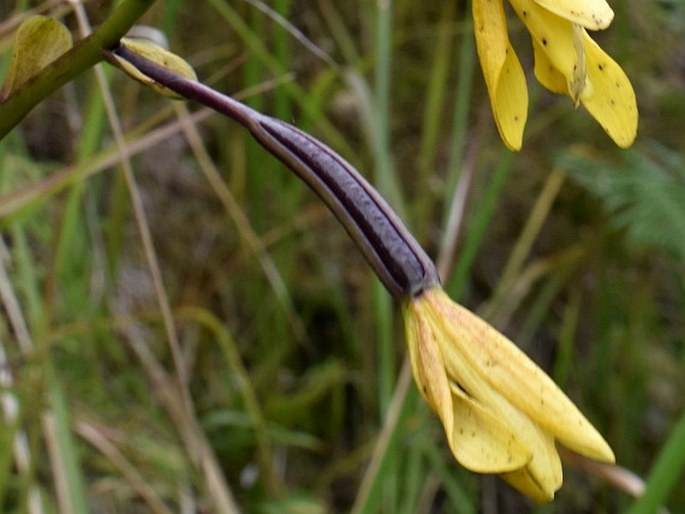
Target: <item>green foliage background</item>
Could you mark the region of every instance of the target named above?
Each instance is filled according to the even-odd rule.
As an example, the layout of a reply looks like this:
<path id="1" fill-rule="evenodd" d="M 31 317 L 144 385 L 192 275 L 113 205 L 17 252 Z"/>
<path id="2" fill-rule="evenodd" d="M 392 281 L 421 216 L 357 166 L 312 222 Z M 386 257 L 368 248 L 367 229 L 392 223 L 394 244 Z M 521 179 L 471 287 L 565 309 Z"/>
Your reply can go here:
<path id="1" fill-rule="evenodd" d="M 636 90 L 641 117 L 638 139 L 632 150 L 619 151 L 587 113 L 529 80 L 532 102 L 522 152 L 506 152 L 494 127 L 472 40 L 469 7 L 463 2 L 280 0 L 262 3 L 244 0 L 159 0 L 141 22 L 163 30 L 172 50 L 192 63 L 201 79 L 263 111 L 293 123 L 329 143 L 377 184 L 439 264 L 451 295 L 489 319 L 545 367 L 603 433 L 616 452 L 619 464 L 648 480 L 647 494 L 637 504 L 621 486 L 576 462 L 565 467 L 565 484 L 552 504 L 536 508 L 497 479 L 470 474 L 452 461 L 439 425 L 401 373 L 405 352 L 399 312 L 340 228 L 317 199 L 234 123 L 153 94 L 110 67 L 103 67 L 105 90 L 90 70 L 49 97 L 0 143 L 0 313 L 3 401 L 17 400 L 18 416 L 4 415 L 0 432 L 0 502 L 2 512 L 225 512 L 548 513 L 653 512 L 662 501 L 674 513 L 684 511 L 685 409 L 685 157 L 685 2 L 614 0 L 615 23 L 595 38 L 626 70 Z M 17 24 L 36 10 L 59 18 L 77 35 L 80 27 L 71 2 L 0 2 L 0 77 L 5 75 Z M 526 69 L 533 70 L 529 37 L 512 16 L 510 34 Z M 90 24 L 100 24 L 112 9 L 109 1 L 83 3 Z M 118 155 L 111 125 L 116 119 L 123 129 L 131 154 Z M 16 456 L 18 440 L 25 441 L 26 463 Z M 113 96 L 114 110 L 107 112 L 106 94 Z"/>

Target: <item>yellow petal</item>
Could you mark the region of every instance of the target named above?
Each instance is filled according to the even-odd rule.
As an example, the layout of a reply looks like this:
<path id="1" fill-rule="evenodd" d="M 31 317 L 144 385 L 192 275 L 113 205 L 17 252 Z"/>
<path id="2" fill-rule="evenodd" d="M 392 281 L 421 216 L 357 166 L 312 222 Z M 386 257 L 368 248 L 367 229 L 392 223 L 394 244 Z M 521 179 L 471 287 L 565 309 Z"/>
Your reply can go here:
<path id="1" fill-rule="evenodd" d="M 498 418 L 481 404 L 466 394 L 453 383 L 451 387 L 454 403 L 454 428 L 452 434 L 448 434 L 451 449 L 458 462 L 468 469 L 481 473 L 500 473 L 518 469 L 526 465 L 533 457 L 530 451 L 518 441 L 518 434 L 505 422 Z"/>
<path id="2" fill-rule="evenodd" d="M 613 19 L 614 15 L 613 11 L 605 0 L 535 0 L 536 3 L 555 14 L 567 20 L 581 25 L 591 30 L 598 30 L 607 28 Z"/>
<path id="3" fill-rule="evenodd" d="M 418 388 L 421 394 L 435 413 L 439 416 L 447 434 L 452 434 L 454 424 L 452 399 L 442 357 L 436 344 L 432 330 L 421 311 L 422 307 L 420 302 L 411 299 L 404 307 L 405 333 L 413 375 Z"/>
<path id="4" fill-rule="evenodd" d="M 626 148 L 632 144 L 636 136 L 638 121 L 638 112 L 635 94 L 628 78 L 620 66 L 597 45 L 589 36 L 585 33 L 584 44 L 587 63 L 588 78 L 593 87 L 592 94 L 580 96 L 584 106 L 599 123 L 619 147 Z"/>
<path id="5" fill-rule="evenodd" d="M 512 6 L 519 17 L 524 23 L 538 45 L 538 49 L 546 54 L 548 62 L 566 78 L 567 85 L 566 94 L 571 94 L 574 75 L 582 64 L 579 60 L 578 46 L 574 44 L 573 24 L 566 20 L 537 5 L 533 0 L 509 0 Z"/>
<path id="6" fill-rule="evenodd" d="M 545 489 L 531 474 L 530 470 L 526 467 L 518 470 L 501 474 L 500 477 L 505 480 L 508 484 L 536 502 L 543 503 L 551 501 L 554 497 L 554 491 L 550 492 Z"/>
<path id="7" fill-rule="evenodd" d="M 556 69 L 543 50 L 540 44 L 534 37 L 532 41 L 534 53 L 534 58 L 535 62 L 534 71 L 536 79 L 545 87 L 553 93 L 564 94 L 568 94 L 568 84 L 565 76 Z"/>
<path id="8" fill-rule="evenodd" d="M 614 462 L 614 456 L 612 450 L 597 431 L 551 379 L 513 343 L 476 315 L 452 301 L 439 287 L 423 293 L 422 297 L 432 305 L 436 312 L 436 317 L 443 319 L 445 327 L 452 327 L 454 340 L 459 342 L 459 348 L 471 369 L 481 369 L 483 378 L 515 407 L 524 413 L 545 431 L 550 433 L 565 446 L 581 454 L 600 461 Z"/>
<path id="9" fill-rule="evenodd" d="M 501 474 L 500 476 L 512 486 L 530 498 L 539 503 L 547 502 L 552 500 L 556 491 L 560 488 L 562 479 L 561 472 L 561 468 L 559 468 L 559 482 L 554 477 L 537 475 L 534 470 L 529 467 L 526 467 L 521 469 Z"/>
<path id="10" fill-rule="evenodd" d="M 586 33 L 580 25 L 572 23 L 573 46 L 575 53 L 575 64 L 570 78 L 565 77 L 555 66 L 540 43 L 536 39 L 532 38 L 535 62 L 535 76 L 541 84 L 554 93 L 565 94 L 571 97 L 575 107 L 578 107 L 582 97 L 591 94 L 592 86 L 587 76 L 586 59 L 583 40 Z"/>
<path id="11" fill-rule="evenodd" d="M 528 94 L 523 70 L 508 37 L 505 13 L 501 0 L 473 0 L 473 8 L 474 28 L 479 59 L 482 67 L 495 120 L 501 137 L 509 149 L 520 150 L 527 116 Z"/>
<path id="12" fill-rule="evenodd" d="M 502 456 L 513 456 L 517 447 L 532 457 L 527 465 L 528 471 L 524 476 L 531 477 L 542 493 L 535 493 L 534 498 L 551 498 L 562 482 L 561 462 L 554 443 L 554 434 L 545 432 L 544 428 L 537 425 L 537 420 L 528 416 L 508 399 L 507 391 L 498 390 L 489 380 L 490 366 L 474 365 L 472 360 L 466 357 L 473 352 L 482 353 L 482 344 L 488 344 L 489 340 L 481 341 L 471 336 L 469 323 L 453 323 L 454 319 L 445 317 L 443 312 L 426 309 L 427 319 L 433 327 L 432 331 L 439 345 L 451 384 L 452 391 L 461 401 L 455 408 L 454 420 L 455 426 L 455 440 L 453 451 L 458 460 L 470 470 L 497 473 L 496 467 L 506 463 Z M 495 463 L 483 447 L 488 442 L 500 455 L 499 461 Z M 475 434 L 478 429 L 481 435 L 463 438 L 463 433 Z M 491 358 L 487 361 L 492 365 L 495 361 Z M 480 319 L 472 314 L 473 319 Z M 449 300 L 449 304 L 457 306 Z"/>
<path id="13" fill-rule="evenodd" d="M 454 383 L 450 383 L 446 374 L 445 362 L 441 351 L 439 327 L 432 320 L 430 305 L 423 302 L 419 299 L 409 301 L 405 314 L 405 326 L 411 366 L 419 389 L 431 407 L 441 417 L 451 450 L 458 462 L 471 471 L 486 473 L 499 473 L 519 468 L 527 464 L 532 458 L 531 452 L 518 442 L 518 435 L 505 422 L 494 415 L 484 406 L 470 397 Z M 455 367 L 464 370 L 467 363 L 462 362 Z"/>

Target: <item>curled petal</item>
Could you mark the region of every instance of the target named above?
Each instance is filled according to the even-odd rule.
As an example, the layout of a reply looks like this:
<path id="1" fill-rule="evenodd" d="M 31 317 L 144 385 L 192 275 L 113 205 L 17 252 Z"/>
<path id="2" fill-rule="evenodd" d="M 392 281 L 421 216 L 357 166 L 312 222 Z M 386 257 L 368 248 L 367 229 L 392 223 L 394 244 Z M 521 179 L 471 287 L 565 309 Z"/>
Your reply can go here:
<path id="1" fill-rule="evenodd" d="M 522 147 L 522 138 L 527 116 L 528 96 L 524 72 L 508 37 L 504 10 L 501 0 L 473 0 L 473 13 L 476 41 L 479 59 L 482 67 L 495 120 L 502 139 L 509 149 L 518 150 Z"/>
<path id="2" fill-rule="evenodd" d="M 537 80 L 546 88 L 553 93 L 562 94 L 568 94 L 568 85 L 566 77 L 554 66 L 538 41 L 533 38 L 532 41 L 534 53 L 534 73 Z"/>
<path id="3" fill-rule="evenodd" d="M 534 0 L 510 0 L 512 5 L 529 30 L 534 40 L 536 63 L 536 75 L 544 86 L 557 93 L 561 88 L 560 75 L 566 78 L 567 86 L 566 92 L 575 103 L 581 102 L 618 146 L 626 148 L 631 145 L 637 133 L 638 113 L 634 91 L 628 78 L 619 65 L 600 48 L 581 27 L 557 16 L 539 6 Z"/>
<path id="4" fill-rule="evenodd" d="M 560 488 L 563 480 L 561 464 L 553 440 L 550 436 L 543 436 L 545 449 L 543 453 L 536 454 L 533 461 L 528 467 L 501 474 L 500 476 L 512 486 L 516 488 L 532 499 L 540 503 L 549 501 L 554 498 L 554 493 Z"/>
<path id="5" fill-rule="evenodd" d="M 592 90 L 592 84 L 588 78 L 584 42 L 585 31 L 579 24 L 572 24 L 572 41 L 575 60 L 570 76 L 566 76 L 556 68 L 555 63 L 550 60 L 545 48 L 537 39 L 532 38 L 535 62 L 535 75 L 539 82 L 552 92 L 569 95 L 577 108 L 582 98 L 589 95 Z"/>
<path id="6" fill-rule="evenodd" d="M 607 28 L 613 19 L 614 13 L 606 1 L 602 0 L 535 0 L 536 3 L 553 13 L 571 22 L 579 24 L 588 29 L 593 30 L 599 30 Z"/>
<path id="7" fill-rule="evenodd" d="M 487 407 L 487 413 L 496 420 L 503 420 L 511 431 L 515 429 L 516 442 L 528 451 L 533 458 L 526 464 L 527 470 L 524 476 L 529 477 L 536 485 L 535 494 L 531 497 L 540 501 L 549 501 L 562 484 L 562 472 L 560 459 L 554 445 L 554 434 L 547 433 L 544 427 L 540 427 L 536 417 L 532 417 L 522 411 L 510 401 L 506 390 L 498 390 L 489 381 L 487 376 L 494 361 L 489 359 L 490 367 L 480 368 L 480 373 L 473 373 L 472 361 L 463 357 L 470 352 L 464 347 L 476 341 L 465 333 L 460 338 L 452 339 L 451 344 L 441 346 L 449 375 L 458 381 L 465 392 L 470 392 L 478 403 Z M 455 431 L 461 414 L 455 408 Z M 465 324 L 455 330 L 452 336 L 456 337 L 458 332 L 469 325 Z M 490 334 L 485 333 L 483 342 L 487 344 Z M 500 436 L 501 440 L 506 432 L 501 431 Z M 509 388 L 516 387 L 516 384 L 509 384 Z M 506 447 L 499 451 L 507 451 Z M 534 375 L 531 380 L 537 380 Z"/>
<path id="8" fill-rule="evenodd" d="M 536 77 L 540 77 L 543 85 L 554 92 L 562 92 L 570 96 L 576 108 L 581 100 L 592 91 L 592 85 L 587 75 L 586 58 L 584 48 L 585 29 L 577 23 L 573 23 L 552 13 L 536 4 L 534 0 L 511 0 L 511 4 L 530 32 L 533 39 L 536 63 Z M 566 83 L 566 89 L 562 90 L 559 75 L 564 76 Z"/>
<path id="9" fill-rule="evenodd" d="M 636 137 L 638 121 L 638 112 L 635 94 L 631 84 L 627 76 L 620 66 L 595 43 L 586 33 L 583 40 L 587 64 L 588 79 L 592 86 L 591 94 L 582 96 L 581 100 L 584 106 L 599 123 L 619 147 L 625 148 L 630 146 Z"/>
<path id="10" fill-rule="evenodd" d="M 442 421 L 450 448 L 458 462 L 468 469 L 482 473 L 503 473 L 525 466 L 532 458 L 532 452 L 519 442 L 519 433 L 513 431 L 510 425 L 489 408 L 492 395 L 502 404 L 503 399 L 469 368 L 466 361 L 454 362 L 459 353 L 448 353 L 447 358 L 453 361 L 447 364 L 443 355 L 446 349 L 443 344 L 451 345 L 452 341 L 444 341 L 441 325 L 429 311 L 422 312 L 422 305 L 417 302 L 409 302 L 405 316 L 405 327 L 411 365 L 415 380 L 423 397 Z M 488 389 L 488 393 L 479 395 L 486 398 L 485 403 L 477 401 L 454 382 L 454 376 L 448 378 L 448 373 L 455 369 L 459 370 L 459 378 L 473 390 Z"/>
<path id="11" fill-rule="evenodd" d="M 453 383 L 451 387 L 454 401 L 455 422 L 452 434 L 448 434 L 451 449 L 456 459 L 465 467 L 475 472 L 486 473 L 502 473 L 518 469 L 525 466 L 533 458 L 533 454 L 523 445 L 519 441 L 519 436 L 514 431 L 509 424 L 504 422 L 491 411 L 476 401 Z"/>
<path id="12" fill-rule="evenodd" d="M 537 46 L 547 57 L 547 61 L 566 78 L 567 88 L 565 93 L 571 96 L 572 84 L 574 80 L 574 75 L 582 65 L 577 45 L 574 44 L 574 31 L 572 23 L 539 6 L 532 0 L 509 0 L 512 6 L 529 31 Z"/>
<path id="13" fill-rule="evenodd" d="M 614 462 L 613 452 L 601 436 L 549 377 L 509 340 L 476 315 L 452 301 L 440 287 L 433 287 L 404 302 L 404 315 L 410 359 L 415 379 L 422 394 L 443 423 L 451 450 L 458 462 L 474 472 L 495 473 L 530 497 L 540 502 L 551 500 L 563 481 L 561 462 L 555 444 L 557 440 L 568 448 L 596 460 Z"/>

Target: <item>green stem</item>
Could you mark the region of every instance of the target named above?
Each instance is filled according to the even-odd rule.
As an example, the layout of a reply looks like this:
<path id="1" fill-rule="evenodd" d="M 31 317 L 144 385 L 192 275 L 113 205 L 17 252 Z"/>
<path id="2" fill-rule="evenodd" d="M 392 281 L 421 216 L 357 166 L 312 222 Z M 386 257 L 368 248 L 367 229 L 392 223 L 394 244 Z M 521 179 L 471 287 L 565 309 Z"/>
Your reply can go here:
<path id="1" fill-rule="evenodd" d="M 404 204 L 400 186 L 397 182 L 394 172 L 390 149 L 390 127 L 391 105 L 390 96 L 392 69 L 392 37 L 393 15 L 393 0 L 379 0 L 377 4 L 376 39 L 375 76 L 373 122 L 373 145 L 374 161 L 376 168 L 376 180 L 380 191 L 400 213 L 404 214 Z"/>
<path id="2" fill-rule="evenodd" d="M 665 445 L 659 454 L 650 472 L 644 494 L 630 507 L 629 514 L 649 514 L 658 512 L 660 506 L 664 504 L 676 486 L 685 468 L 685 413 L 679 420 L 673 429 Z"/>
<path id="3" fill-rule="evenodd" d="M 376 34 L 374 99 L 372 117 L 372 126 L 374 163 L 376 172 L 376 182 L 380 191 L 400 213 L 405 213 L 401 191 L 394 172 L 390 149 L 391 83 L 393 35 L 394 0 L 377 0 L 375 30 Z M 392 309 L 389 299 L 382 292 L 380 286 L 375 285 L 373 308 L 377 322 L 379 389 L 379 410 L 382 417 L 386 415 L 395 385 L 396 376 L 394 327 L 392 321 Z M 389 498 L 396 496 L 392 491 L 394 480 L 387 480 L 385 493 L 389 495 L 388 501 L 391 505 L 394 501 Z"/>
<path id="4" fill-rule="evenodd" d="M 89 36 L 48 66 L 37 76 L 16 92 L 0 105 L 0 140 L 12 130 L 28 113 L 34 107 L 54 91 L 103 59 L 102 49 L 112 47 L 141 17 L 152 5 L 155 0 L 123 0 L 119 6 L 105 21 L 102 25 Z"/>

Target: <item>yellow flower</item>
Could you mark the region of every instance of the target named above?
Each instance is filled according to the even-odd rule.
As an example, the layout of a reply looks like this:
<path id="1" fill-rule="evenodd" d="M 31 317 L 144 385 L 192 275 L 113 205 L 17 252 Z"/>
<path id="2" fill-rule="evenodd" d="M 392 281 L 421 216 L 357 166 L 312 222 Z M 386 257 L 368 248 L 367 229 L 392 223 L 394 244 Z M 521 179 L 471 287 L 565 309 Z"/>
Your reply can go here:
<path id="1" fill-rule="evenodd" d="M 587 34 L 586 29 L 599 30 L 608 27 L 613 18 L 613 12 L 605 0 L 510 0 L 510 4 L 531 34 L 535 61 L 535 76 L 542 85 L 553 92 L 569 95 L 576 107 L 580 102 L 600 124 L 617 145 L 624 148 L 631 145 L 636 136 L 638 117 L 635 95 L 629 80 L 619 65 L 606 54 Z M 478 52 L 496 123 L 503 141 L 512 150 L 520 150 L 527 115 L 528 97 L 524 72 L 508 37 L 506 17 L 501 0 L 473 0 L 474 28 Z"/>
<path id="2" fill-rule="evenodd" d="M 603 438 L 557 385 L 513 343 L 476 315 L 452 301 L 440 287 L 433 287 L 402 304 L 411 365 L 415 380 L 422 395 L 441 420 L 452 452 L 459 463 L 475 472 L 497 474 L 526 495 L 539 502 L 550 501 L 562 483 L 562 468 L 555 441 L 580 454 L 604 462 L 614 462 L 614 454 Z"/>

